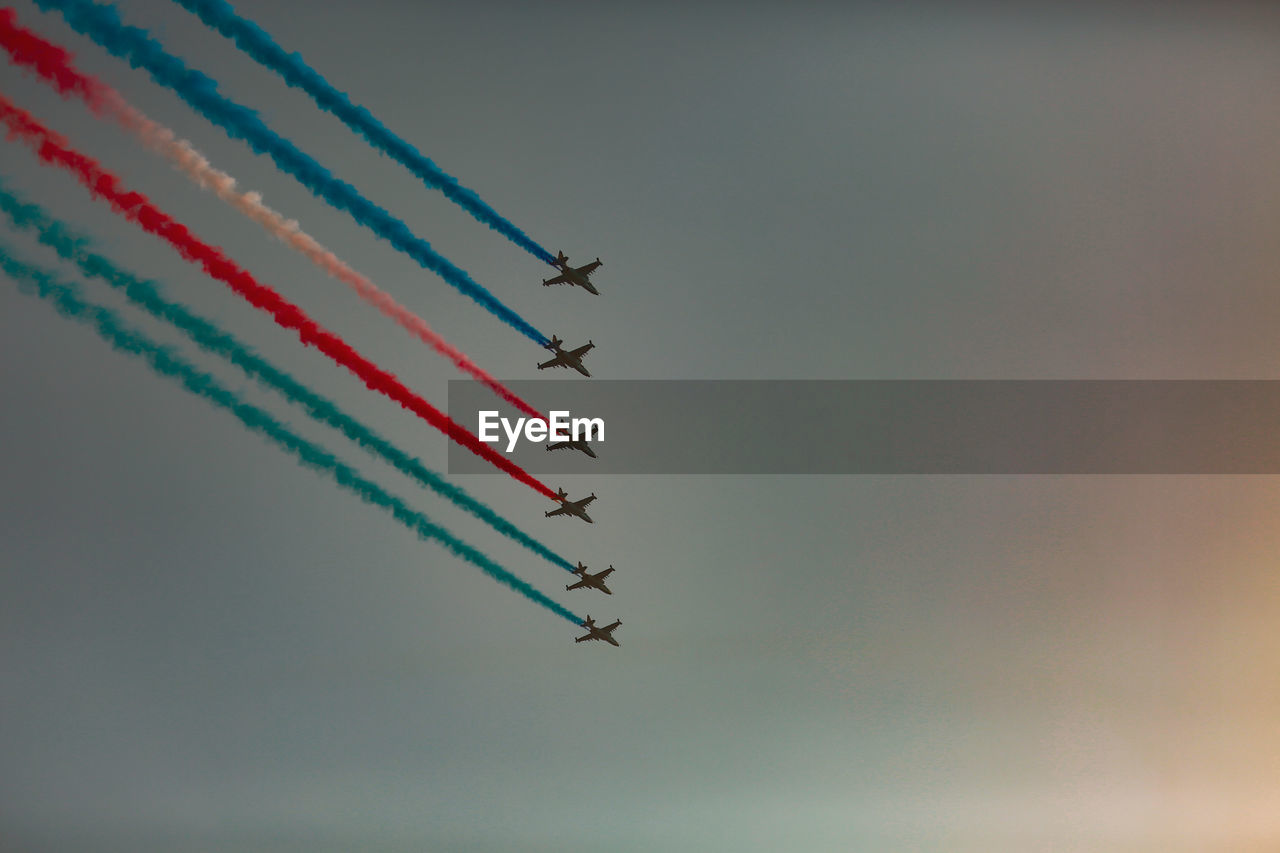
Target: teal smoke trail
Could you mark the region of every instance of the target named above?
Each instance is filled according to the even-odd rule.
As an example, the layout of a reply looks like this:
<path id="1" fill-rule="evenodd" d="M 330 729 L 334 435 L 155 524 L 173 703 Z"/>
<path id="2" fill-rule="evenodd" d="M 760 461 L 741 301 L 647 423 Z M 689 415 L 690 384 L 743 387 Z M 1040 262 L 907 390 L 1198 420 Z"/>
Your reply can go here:
<path id="1" fill-rule="evenodd" d="M 354 219 L 523 334 L 544 347 L 550 340 L 458 267 L 433 250 L 428 243 L 415 235 L 406 224 L 361 195 L 352 185 L 338 179 L 285 138 L 268 128 L 255 112 L 220 95 L 215 80 L 191 68 L 167 51 L 143 29 L 123 24 L 114 6 L 85 0 L 33 0 L 40 9 L 58 11 L 72 28 L 89 38 L 114 55 L 148 72 L 157 83 L 172 90 L 205 118 L 222 129 L 232 138 L 244 140 L 256 153 L 268 155 L 281 168 L 323 201 L 350 214 Z"/>
<path id="2" fill-rule="evenodd" d="M 289 86 L 299 88 L 311 96 L 319 108 L 331 113 L 375 148 L 404 166 L 429 187 L 438 190 L 478 220 L 545 263 L 552 264 L 554 257 L 508 220 L 498 214 L 473 191 L 463 186 L 408 142 L 388 129 L 364 107 L 353 104 L 347 94 L 339 90 L 295 53 L 289 54 L 262 28 L 238 14 L 232 6 L 223 0 L 173 0 L 179 5 L 195 15 L 209 27 L 232 41 L 246 54 L 284 79 Z"/>
<path id="3" fill-rule="evenodd" d="M 143 358 L 159 374 L 175 379 L 188 390 L 231 412 L 248 428 L 274 442 L 303 465 L 333 478 L 338 484 L 356 494 L 364 502 L 385 510 L 424 540 L 435 540 L 456 556 L 475 565 L 491 577 L 569 621 L 581 625 L 582 619 L 421 514 L 344 464 L 321 447 L 292 433 L 265 411 L 246 402 L 215 379 L 141 333 L 124 325 L 114 311 L 82 300 L 76 287 L 62 282 L 54 274 L 15 259 L 9 247 L 0 242 L 0 269 L 16 281 L 21 291 L 50 302 L 61 315 L 90 326 L 116 350 Z"/>
<path id="4" fill-rule="evenodd" d="M 96 278 L 123 292 L 133 304 L 184 332 L 201 347 L 230 361 L 251 377 L 303 408 L 311 417 L 334 428 L 371 453 L 384 459 L 398 470 L 490 525 L 496 530 L 566 571 L 573 571 L 574 565 L 435 472 L 344 412 L 338 406 L 279 369 L 209 321 L 164 298 L 157 283 L 140 279 L 88 249 L 89 237 L 75 233 L 69 226 L 49 215 L 43 208 L 14 194 L 0 176 L 0 210 L 17 229 L 36 232 L 39 241 L 53 249 L 62 259 L 75 263 L 86 276 Z"/>

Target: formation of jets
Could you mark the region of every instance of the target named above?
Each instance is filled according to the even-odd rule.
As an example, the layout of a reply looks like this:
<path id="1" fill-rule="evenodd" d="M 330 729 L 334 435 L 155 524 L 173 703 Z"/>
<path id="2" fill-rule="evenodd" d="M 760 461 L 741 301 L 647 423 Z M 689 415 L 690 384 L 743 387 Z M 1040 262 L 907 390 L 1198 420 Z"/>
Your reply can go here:
<path id="1" fill-rule="evenodd" d="M 567 285 L 580 287 L 595 296 L 599 293 L 590 281 L 591 274 L 602 265 L 600 259 L 576 268 L 571 266 L 568 257 L 559 250 L 552 264 L 560 274 L 541 283 L 545 286 Z M 574 369 L 584 376 L 591 377 L 582 363 L 583 356 L 595 347 L 592 341 L 573 350 L 565 350 L 561 339 L 553 335 L 546 348 L 555 354 L 552 358 L 537 365 L 538 369 L 561 367 Z M 545 517 L 564 516 L 575 516 L 588 523 L 594 523 L 585 508 L 597 498 L 594 493 L 575 501 L 569 499 L 566 491 L 559 487 L 556 498 L 560 504 L 559 508 L 545 513 Z M 592 588 L 609 595 L 613 594 L 604 580 L 616 570 L 611 565 L 605 570 L 593 574 L 588 571 L 588 567 L 579 561 L 572 573 L 578 577 L 577 581 L 566 586 L 566 590 Z M 611 633 L 621 625 L 621 619 L 605 626 L 597 626 L 592 617 L 588 616 L 580 625 L 589 631 L 586 635 L 576 638 L 575 642 L 599 640 L 615 646 L 621 646 Z M 566 449 L 578 450 L 593 459 L 598 457 L 585 438 L 554 442 L 546 447 L 547 451 Z"/>
<path id="2" fill-rule="evenodd" d="M 556 259 L 551 264 L 561 273 L 550 279 L 543 280 L 543 286 L 562 285 L 578 286 L 592 294 L 599 295 L 589 279 L 591 274 L 603 264 L 599 258 L 592 262 L 576 268 L 570 266 L 568 258 L 562 251 L 558 251 Z M 552 340 L 546 347 L 555 353 L 555 357 L 537 366 L 539 370 L 552 367 L 566 367 L 575 369 L 584 376 L 591 376 L 581 362 L 582 356 L 595 346 L 590 340 L 586 345 L 570 351 L 562 350 L 562 340 L 553 335 Z"/>

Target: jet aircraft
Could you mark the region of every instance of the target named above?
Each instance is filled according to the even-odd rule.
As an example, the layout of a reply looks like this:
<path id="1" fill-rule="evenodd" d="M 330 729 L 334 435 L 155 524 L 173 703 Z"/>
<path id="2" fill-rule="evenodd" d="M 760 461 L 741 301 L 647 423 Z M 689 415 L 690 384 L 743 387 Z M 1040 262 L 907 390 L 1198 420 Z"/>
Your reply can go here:
<path id="1" fill-rule="evenodd" d="M 594 493 L 587 497 L 574 501 L 568 500 L 566 490 L 557 488 L 557 498 L 561 504 L 560 508 L 545 513 L 546 517 L 566 515 L 576 516 L 589 523 L 594 523 L 585 510 L 586 506 L 597 498 Z"/>
<path id="2" fill-rule="evenodd" d="M 598 589 L 607 594 L 612 594 L 604 582 L 604 578 L 614 572 L 614 568 L 611 564 L 608 569 L 594 574 L 589 573 L 586 566 L 579 562 L 576 569 L 571 571 L 582 579 L 571 585 L 566 585 L 566 590 L 590 587 Z"/>
<path id="3" fill-rule="evenodd" d="M 605 626 L 597 626 L 591 617 L 587 616 L 586 620 L 579 625 L 588 629 L 588 634 L 584 636 L 576 638 L 574 642 L 580 642 L 592 640 L 601 640 L 616 646 L 621 646 L 612 636 L 612 632 L 621 625 L 621 621 L 617 620 L 612 624 Z"/>
<path id="4" fill-rule="evenodd" d="M 552 451 L 560 449 L 575 449 L 580 451 L 592 458 L 597 458 L 596 454 L 591 448 L 586 439 L 570 439 L 568 440 L 554 443 L 547 446 L 546 451 Z"/>
<path id="5" fill-rule="evenodd" d="M 552 264 L 561 274 L 550 279 L 542 281 L 543 286 L 568 284 L 581 287 L 592 294 L 599 295 L 596 289 L 589 280 L 589 276 L 603 264 L 599 258 L 592 262 L 576 268 L 569 266 L 568 259 L 562 251 L 558 251 L 556 260 Z"/>
<path id="6" fill-rule="evenodd" d="M 539 370 L 551 367 L 564 367 L 573 368 L 583 375 L 590 377 L 589 373 L 582 364 L 581 358 L 595 346 L 589 339 L 589 343 L 569 352 L 562 348 L 562 340 L 553 335 L 551 341 L 545 347 L 556 354 L 553 358 L 537 365 Z"/>

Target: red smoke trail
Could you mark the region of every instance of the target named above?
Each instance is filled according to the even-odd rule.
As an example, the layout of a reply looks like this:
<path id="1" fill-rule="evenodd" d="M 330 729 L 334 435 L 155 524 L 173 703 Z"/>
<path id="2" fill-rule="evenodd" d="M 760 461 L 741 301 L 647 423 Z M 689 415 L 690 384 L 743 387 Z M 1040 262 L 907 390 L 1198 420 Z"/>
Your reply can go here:
<path id="1" fill-rule="evenodd" d="M 210 276 L 225 283 L 254 306 L 271 314 L 279 325 L 297 331 L 303 344 L 314 346 L 357 376 L 370 388 L 384 394 L 446 434 L 455 441 L 551 499 L 558 500 L 556 492 L 489 447 L 469 431 L 405 387 L 394 375 L 376 366 L 335 335 L 309 318 L 304 312 L 227 259 L 221 251 L 200 241 L 185 227 L 152 205 L 144 194 L 122 190 L 119 179 L 101 168 L 93 159 L 70 148 L 66 141 L 0 94 L 0 120 L 9 128 L 9 138 L 19 138 L 34 148 L 41 160 L 69 170 L 92 194 L 107 201 L 114 210 L 171 244 L 186 259 L 201 266 Z"/>
<path id="2" fill-rule="evenodd" d="M 16 12 L 11 8 L 0 9 L 0 38 L 16 63 L 30 67 L 42 77 L 54 84 L 62 94 L 74 93 L 84 98 L 95 111 L 99 111 L 105 94 L 109 89 L 95 80 L 80 73 L 70 66 L 71 54 L 64 49 L 44 41 L 33 33 L 16 25 Z"/>
<path id="3" fill-rule="evenodd" d="M 76 69 L 69 52 L 17 24 L 15 11 L 0 8 L 0 44 L 10 55 L 13 64 L 32 70 L 64 96 L 79 96 L 95 114 L 114 120 L 135 135 L 147 147 L 161 154 L 201 187 L 213 190 L 219 197 L 356 292 L 363 299 L 486 386 L 516 408 L 535 419 L 545 420 L 544 416 L 429 327 L 429 325 L 300 229 L 298 224 L 263 204 L 258 193 L 238 191 L 232 177 L 215 169 L 191 145 L 129 105 L 119 93 L 101 81 Z"/>

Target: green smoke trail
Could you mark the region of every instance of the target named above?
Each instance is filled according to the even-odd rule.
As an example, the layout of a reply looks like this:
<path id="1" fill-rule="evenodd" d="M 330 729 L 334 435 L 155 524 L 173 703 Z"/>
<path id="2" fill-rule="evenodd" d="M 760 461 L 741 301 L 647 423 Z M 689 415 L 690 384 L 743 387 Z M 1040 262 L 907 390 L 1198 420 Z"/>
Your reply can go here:
<path id="1" fill-rule="evenodd" d="M 0 269 L 16 281 L 21 292 L 47 300 L 61 315 L 90 326 L 115 349 L 142 358 L 159 374 L 175 379 L 188 390 L 231 412 L 248 428 L 274 442 L 303 465 L 333 478 L 337 483 L 357 495 L 364 502 L 385 510 L 424 540 L 435 540 L 456 556 L 475 565 L 492 578 L 575 624 L 580 624 L 583 620 L 432 521 L 337 459 L 323 448 L 292 433 L 265 411 L 250 404 L 216 380 L 136 330 L 124 325 L 114 311 L 82 300 L 76 287 L 60 281 L 52 272 L 32 266 L 15 258 L 9 247 L 0 242 Z"/>
<path id="2" fill-rule="evenodd" d="M 53 249 L 60 257 L 77 265 L 85 275 L 100 280 L 123 292 L 133 304 L 155 317 L 168 322 L 192 338 L 201 347 L 230 361 L 251 377 L 303 408 L 310 416 L 334 428 L 376 456 L 541 557 L 567 571 L 573 571 L 574 565 L 473 497 L 350 416 L 331 401 L 314 392 L 209 321 L 162 297 L 158 284 L 138 278 L 88 248 L 89 238 L 77 233 L 36 204 L 16 196 L 0 176 L 0 210 L 18 229 L 36 232 L 39 241 Z"/>

